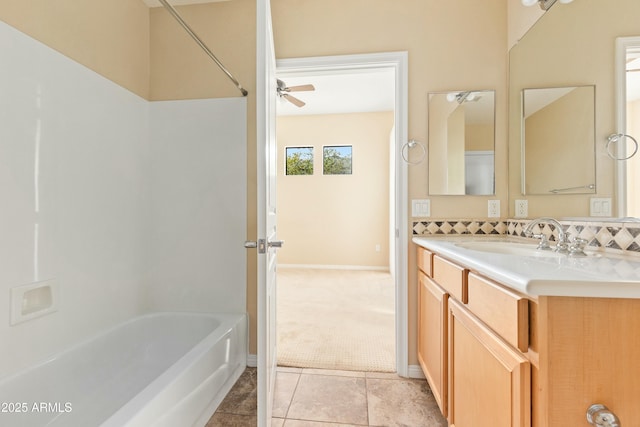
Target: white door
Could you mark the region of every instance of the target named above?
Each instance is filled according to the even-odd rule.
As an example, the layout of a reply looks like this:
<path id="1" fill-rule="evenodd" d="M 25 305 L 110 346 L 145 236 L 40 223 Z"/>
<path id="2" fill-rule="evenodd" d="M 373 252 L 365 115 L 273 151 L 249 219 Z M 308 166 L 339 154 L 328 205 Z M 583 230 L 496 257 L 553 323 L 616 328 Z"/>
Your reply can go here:
<path id="1" fill-rule="evenodd" d="M 258 427 L 270 427 L 277 361 L 276 354 L 276 249 L 282 243 L 277 241 L 276 228 L 276 167 L 277 151 L 275 125 L 277 93 L 276 89 L 275 60 L 271 22 L 270 0 L 257 0 L 257 78 L 256 91 L 257 113 L 257 190 L 258 196 L 257 207 L 258 253 L 258 309 L 257 318 L 258 342 Z"/>

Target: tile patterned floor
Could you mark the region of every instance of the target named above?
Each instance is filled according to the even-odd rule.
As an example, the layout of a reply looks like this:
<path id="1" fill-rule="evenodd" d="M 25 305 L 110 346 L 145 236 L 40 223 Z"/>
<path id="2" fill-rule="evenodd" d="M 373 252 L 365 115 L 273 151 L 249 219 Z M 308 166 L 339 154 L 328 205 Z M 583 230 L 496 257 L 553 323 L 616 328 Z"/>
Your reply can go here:
<path id="1" fill-rule="evenodd" d="M 364 372 L 323 370 L 300 368 L 278 368 L 274 401 L 272 427 L 354 427 L 358 426 L 383 427 L 447 427 L 447 422 L 441 415 L 426 381 L 402 378 L 395 374 Z M 208 423 L 206 427 L 255 427 L 257 423 L 257 408 L 256 369 L 248 367 Z"/>

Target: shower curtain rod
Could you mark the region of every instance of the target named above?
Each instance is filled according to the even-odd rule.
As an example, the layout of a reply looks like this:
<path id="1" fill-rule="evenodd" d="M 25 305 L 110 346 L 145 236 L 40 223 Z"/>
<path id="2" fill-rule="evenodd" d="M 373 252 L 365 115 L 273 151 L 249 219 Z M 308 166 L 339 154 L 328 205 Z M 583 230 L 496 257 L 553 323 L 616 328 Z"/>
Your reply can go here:
<path id="1" fill-rule="evenodd" d="M 174 7 L 165 0 L 159 0 L 164 7 L 178 22 L 184 29 L 196 42 L 205 52 L 231 80 L 241 92 L 243 96 L 247 96 L 248 92 L 240 84 L 236 79 L 226 68 L 207 46 L 188 25 L 178 13 Z"/>

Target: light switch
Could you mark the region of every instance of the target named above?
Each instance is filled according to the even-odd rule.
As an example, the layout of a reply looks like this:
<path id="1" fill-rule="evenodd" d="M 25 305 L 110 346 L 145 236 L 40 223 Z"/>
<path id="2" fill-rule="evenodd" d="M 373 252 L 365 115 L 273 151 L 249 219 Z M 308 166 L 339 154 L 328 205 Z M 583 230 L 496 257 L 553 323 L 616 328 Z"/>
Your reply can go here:
<path id="1" fill-rule="evenodd" d="M 412 199 L 412 217 L 430 217 L 430 199 Z"/>
<path id="2" fill-rule="evenodd" d="M 608 217 L 612 216 L 612 202 L 611 198 L 590 198 L 590 216 L 601 217 Z"/>

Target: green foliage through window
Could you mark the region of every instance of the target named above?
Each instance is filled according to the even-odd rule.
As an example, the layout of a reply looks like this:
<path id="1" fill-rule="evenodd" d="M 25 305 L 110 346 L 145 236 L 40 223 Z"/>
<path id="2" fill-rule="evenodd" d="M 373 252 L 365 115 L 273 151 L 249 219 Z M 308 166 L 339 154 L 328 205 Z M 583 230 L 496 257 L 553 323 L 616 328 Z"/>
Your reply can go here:
<path id="1" fill-rule="evenodd" d="M 352 146 L 325 146 L 323 149 L 323 175 L 331 175 L 352 174 Z"/>
<path id="2" fill-rule="evenodd" d="M 313 175 L 313 147 L 286 147 L 286 175 Z"/>

